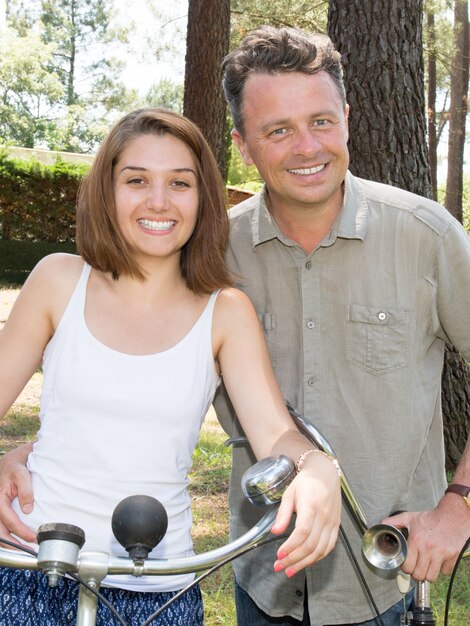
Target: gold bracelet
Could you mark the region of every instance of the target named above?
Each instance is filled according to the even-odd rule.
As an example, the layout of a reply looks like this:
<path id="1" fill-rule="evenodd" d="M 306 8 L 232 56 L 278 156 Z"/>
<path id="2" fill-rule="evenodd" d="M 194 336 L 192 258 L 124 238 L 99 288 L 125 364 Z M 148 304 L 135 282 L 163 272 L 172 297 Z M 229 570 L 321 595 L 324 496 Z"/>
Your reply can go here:
<path id="1" fill-rule="evenodd" d="M 298 473 L 300 472 L 304 464 L 306 458 L 312 453 L 320 453 L 326 457 L 332 462 L 336 469 L 339 477 L 342 478 L 342 472 L 338 460 L 334 457 L 331 456 L 322 450 L 310 448 L 301 454 L 297 461 L 295 465 L 296 471 Z"/>

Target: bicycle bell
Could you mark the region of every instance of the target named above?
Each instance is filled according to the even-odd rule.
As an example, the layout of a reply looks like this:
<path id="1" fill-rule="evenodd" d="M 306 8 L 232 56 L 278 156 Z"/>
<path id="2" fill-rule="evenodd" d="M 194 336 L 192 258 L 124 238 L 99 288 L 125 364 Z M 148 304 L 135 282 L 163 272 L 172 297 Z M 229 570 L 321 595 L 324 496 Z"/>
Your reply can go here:
<path id="1" fill-rule="evenodd" d="M 282 497 L 285 490 L 293 480 L 296 474 L 295 466 L 292 460 L 281 454 L 279 457 L 268 457 L 259 461 L 247 470 L 242 477 L 241 485 L 243 493 L 251 503 L 257 506 L 264 506 L 278 503 Z"/>
<path id="2" fill-rule="evenodd" d="M 48 576 L 48 583 L 50 587 L 55 587 L 59 578 L 69 571 L 73 571 L 77 565 L 79 551 L 83 546 L 85 542 L 85 532 L 80 528 L 73 525 L 62 523 L 49 523 L 39 527 L 37 534 L 37 541 L 39 545 L 37 561 L 39 568 Z"/>

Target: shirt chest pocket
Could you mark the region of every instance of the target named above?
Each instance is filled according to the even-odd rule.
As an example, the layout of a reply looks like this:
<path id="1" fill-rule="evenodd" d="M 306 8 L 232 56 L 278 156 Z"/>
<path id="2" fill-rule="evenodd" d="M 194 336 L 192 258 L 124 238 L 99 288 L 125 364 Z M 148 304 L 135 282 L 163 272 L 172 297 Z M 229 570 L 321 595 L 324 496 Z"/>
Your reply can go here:
<path id="1" fill-rule="evenodd" d="M 371 373 L 378 374 L 407 366 L 409 362 L 410 344 L 410 310 L 400 308 L 378 307 L 355 304 L 351 304 L 346 307 L 347 327 L 346 331 L 347 349 L 347 359 Z"/>

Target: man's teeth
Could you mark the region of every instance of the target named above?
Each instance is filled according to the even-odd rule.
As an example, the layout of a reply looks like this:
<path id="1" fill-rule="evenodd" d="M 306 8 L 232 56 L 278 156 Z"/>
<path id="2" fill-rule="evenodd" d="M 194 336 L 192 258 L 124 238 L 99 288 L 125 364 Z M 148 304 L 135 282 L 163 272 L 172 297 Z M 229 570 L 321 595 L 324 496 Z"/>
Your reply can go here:
<path id="1" fill-rule="evenodd" d="M 290 169 L 289 172 L 294 174 L 305 175 L 309 175 L 314 174 L 324 169 L 325 165 L 326 164 L 324 164 L 315 167 L 307 168 Z"/>
<path id="2" fill-rule="evenodd" d="M 145 219 L 140 219 L 139 222 L 144 228 L 156 231 L 163 231 L 168 230 L 174 226 L 175 222 L 173 221 L 156 221 Z"/>

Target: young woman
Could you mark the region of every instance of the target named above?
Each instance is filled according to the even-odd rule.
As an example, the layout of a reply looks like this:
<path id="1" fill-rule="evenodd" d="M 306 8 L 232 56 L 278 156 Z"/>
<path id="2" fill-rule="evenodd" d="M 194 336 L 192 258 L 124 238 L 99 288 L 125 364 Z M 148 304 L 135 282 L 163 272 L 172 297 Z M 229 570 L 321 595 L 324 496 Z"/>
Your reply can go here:
<path id="1" fill-rule="evenodd" d="M 33 480 L 34 508 L 24 511 L 16 500 L 13 505 L 22 522 L 14 527 L 17 537 L 34 542 L 34 530 L 44 522 L 59 521 L 81 526 L 87 535 L 86 548 L 124 553 L 111 534 L 110 518 L 115 505 L 128 494 L 143 493 L 159 498 L 169 514 L 168 533 L 151 555 L 158 558 L 192 554 L 190 502 L 187 491 L 187 476 L 199 430 L 221 376 L 257 458 L 283 453 L 303 465 L 283 497 L 273 532 L 282 534 L 295 511 L 297 516 L 294 532 L 280 547 L 274 568 L 289 575 L 326 555 L 335 544 L 340 516 L 339 480 L 335 467 L 323 454 L 309 454 L 310 446 L 291 423 L 272 372 L 258 319 L 247 297 L 233 288 L 224 261 L 228 232 L 222 184 L 213 156 L 198 128 L 184 117 L 159 109 L 143 109 L 127 115 L 110 131 L 80 189 L 77 211 L 77 255 L 56 254 L 42 260 L 27 279 L 0 337 L 0 414 L 4 415 L 41 362 L 44 373 L 38 438 L 28 455 L 28 467 Z M 49 589 L 42 573 L 0 569 L 0 622 L 13 626 L 74 624 L 77 591 L 76 582 L 62 578 L 56 589 Z M 160 578 L 106 578 L 104 592 L 130 624 L 139 624 L 193 577 L 169 576 Z M 185 594 L 157 624 L 203 625 L 203 609 L 198 587 Z M 110 617 L 100 608 L 101 625 Z"/>

